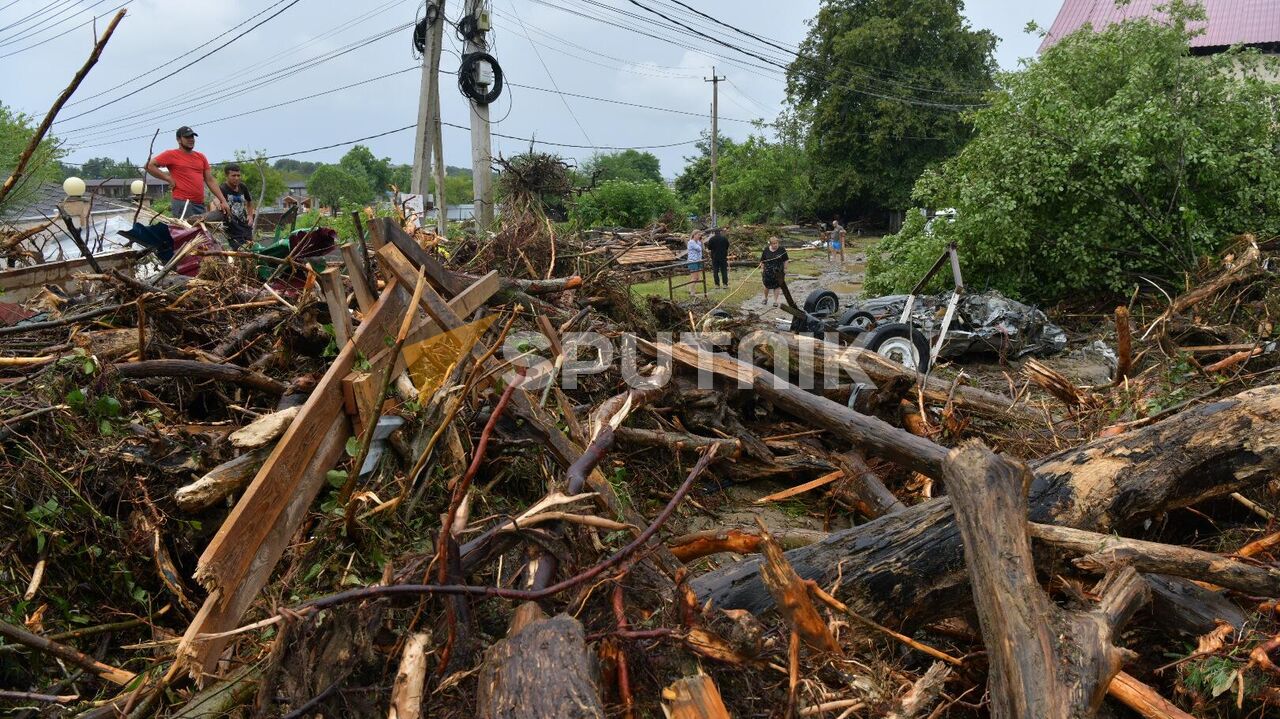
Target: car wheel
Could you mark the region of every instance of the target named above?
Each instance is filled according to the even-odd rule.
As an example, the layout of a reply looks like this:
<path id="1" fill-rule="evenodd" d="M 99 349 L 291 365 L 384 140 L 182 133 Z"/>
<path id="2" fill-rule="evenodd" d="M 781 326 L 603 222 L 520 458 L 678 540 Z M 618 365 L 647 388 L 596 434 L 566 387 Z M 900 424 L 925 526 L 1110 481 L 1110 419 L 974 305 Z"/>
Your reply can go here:
<path id="1" fill-rule="evenodd" d="M 876 327 L 876 321 L 871 313 L 855 308 L 850 308 L 843 313 L 840 318 L 839 325 L 843 327 L 855 327 L 863 331 L 868 331 Z"/>
<path id="2" fill-rule="evenodd" d="M 930 365 L 930 350 L 928 341 L 924 334 L 910 324 L 902 323 L 889 323 L 878 327 L 869 333 L 864 347 L 906 367 L 921 373 L 927 373 Z"/>
<path id="3" fill-rule="evenodd" d="M 835 316 L 839 308 L 838 296 L 833 292 L 829 290 L 816 289 L 811 292 L 806 299 L 803 306 L 804 311 L 810 314 L 827 317 Z"/>

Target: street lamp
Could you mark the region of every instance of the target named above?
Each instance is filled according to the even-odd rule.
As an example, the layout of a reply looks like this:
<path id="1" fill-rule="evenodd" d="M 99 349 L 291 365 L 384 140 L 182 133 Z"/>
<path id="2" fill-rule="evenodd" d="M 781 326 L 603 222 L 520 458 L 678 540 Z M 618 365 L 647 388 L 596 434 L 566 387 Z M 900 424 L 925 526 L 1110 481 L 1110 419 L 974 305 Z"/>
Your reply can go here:
<path id="1" fill-rule="evenodd" d="M 132 195 L 137 196 L 142 196 L 145 191 L 145 183 L 141 180 L 134 180 L 130 187 Z"/>

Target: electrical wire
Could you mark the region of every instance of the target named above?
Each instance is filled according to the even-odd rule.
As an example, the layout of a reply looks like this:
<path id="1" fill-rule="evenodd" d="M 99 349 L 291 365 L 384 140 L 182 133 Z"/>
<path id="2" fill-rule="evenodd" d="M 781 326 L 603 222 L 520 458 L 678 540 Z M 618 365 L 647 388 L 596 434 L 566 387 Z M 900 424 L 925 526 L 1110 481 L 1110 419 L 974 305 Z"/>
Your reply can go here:
<path id="1" fill-rule="evenodd" d="M 21 18 L 20 19 L 0 28 L 0 32 L 8 30 L 24 23 L 37 16 L 45 13 L 54 6 L 58 4 L 61 0 L 52 0 L 51 2 Z"/>
<path id="2" fill-rule="evenodd" d="M 530 45 L 537 57 L 561 102 L 585 138 L 588 144 L 594 146 L 594 143 L 569 104 L 565 95 L 560 90 L 553 75 L 543 59 L 535 44 L 528 37 L 526 28 L 526 39 L 529 39 Z M 520 16 L 514 2 L 510 2 L 510 6 L 515 14 L 517 21 L 523 28 L 525 24 Z"/>
<path id="3" fill-rule="evenodd" d="M 302 0 L 288 0 L 288 4 L 281 8 L 265 19 L 252 25 L 245 30 L 224 43 L 171 72 L 158 78 L 143 86 L 92 108 L 60 120 L 67 121 L 75 119 L 97 111 L 121 101 L 151 87 L 175 75 L 218 52 L 227 48 L 239 39 L 290 9 Z M 287 0 L 278 0 L 272 8 L 277 7 Z M 128 80 L 125 84 L 134 80 Z"/>
<path id="4" fill-rule="evenodd" d="M 114 119 L 60 132 L 64 136 L 74 136 L 78 139 L 124 131 L 129 128 L 148 125 L 156 120 L 181 114 L 212 105 L 223 103 L 227 100 L 268 86 L 370 45 L 374 42 L 391 36 L 409 27 L 411 23 L 406 22 L 335 50 L 324 53 L 260 76 L 238 81 L 244 87 L 235 87 L 212 94 L 207 94 L 202 90 L 192 97 L 198 98 L 186 105 L 180 105 L 172 101 L 161 106 L 156 112 L 136 111 Z M 121 125 L 112 128 L 108 125 Z M 140 119 L 140 114 L 147 117 Z"/>
<path id="5" fill-rule="evenodd" d="M 131 4 L 134 0 L 125 0 L 122 3 L 99 15 L 90 18 L 81 23 L 54 35 L 48 37 L 21 48 L 0 55 L 0 59 L 16 55 L 31 49 L 39 47 L 82 28 L 97 22 L 99 19 L 110 16 L 119 10 Z"/>
<path id="6" fill-rule="evenodd" d="M 45 31 L 53 28 L 101 4 L 108 0 L 98 0 L 87 7 L 83 7 L 73 4 L 63 8 L 59 12 L 49 16 L 35 25 L 17 32 L 13 35 L 5 38 L 0 38 L 0 47 L 5 46 L 28 39 Z M 68 16 L 59 18 L 59 16 L 65 15 L 68 11 L 74 11 Z"/>
<path id="7" fill-rule="evenodd" d="M 59 132 L 64 135 L 86 131 L 90 134 L 105 132 L 108 126 L 129 123 L 139 126 L 150 124 L 151 120 L 141 119 L 165 111 L 171 111 L 185 102 L 195 99 L 202 106 L 256 89 L 319 65 L 344 53 L 381 40 L 409 26 L 405 23 L 383 30 L 344 46 L 315 55 L 290 65 L 274 69 L 266 74 L 245 79 L 252 72 L 274 65 L 278 60 L 294 54 L 305 47 L 350 30 L 405 0 L 392 0 L 360 15 L 343 21 L 328 30 L 249 65 L 240 67 L 237 71 L 169 97 L 160 103 L 131 110 L 124 115 L 108 120 L 100 120 L 89 126 Z M 219 87 L 231 87 L 234 89 L 209 96 L 208 86 Z M 116 132 L 123 128 L 115 128 L 108 132 Z"/>

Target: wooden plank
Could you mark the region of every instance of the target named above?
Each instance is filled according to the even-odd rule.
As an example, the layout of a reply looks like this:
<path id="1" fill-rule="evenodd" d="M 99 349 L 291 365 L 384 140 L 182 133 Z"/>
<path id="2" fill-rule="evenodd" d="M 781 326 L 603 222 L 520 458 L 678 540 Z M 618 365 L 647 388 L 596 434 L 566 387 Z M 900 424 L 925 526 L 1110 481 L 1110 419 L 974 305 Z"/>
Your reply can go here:
<path id="1" fill-rule="evenodd" d="M 416 241 L 406 233 L 390 218 L 383 218 L 378 222 L 370 223 L 370 235 L 379 237 L 378 253 L 390 245 L 398 248 L 405 258 L 412 263 L 415 268 L 423 267 L 430 282 L 449 296 L 454 296 L 460 293 L 467 285 L 466 281 L 444 267 L 440 261 L 418 245 Z"/>
<path id="2" fill-rule="evenodd" d="M 339 348 L 346 345 L 352 333 L 352 322 L 347 306 L 347 298 L 341 280 L 341 275 L 336 267 L 331 267 L 322 272 L 320 276 L 323 293 L 330 315 L 336 343 Z"/>
<path id="3" fill-rule="evenodd" d="M 195 578 L 212 593 L 184 636 L 187 647 L 177 664 L 195 674 L 210 672 L 228 638 L 194 642 L 196 635 L 223 632 L 234 628 L 267 581 L 286 546 L 324 482 L 325 473 L 339 460 L 352 429 L 343 411 L 341 380 L 351 371 L 358 353 L 372 354 L 385 345 L 384 340 L 402 318 L 409 301 L 408 293 L 392 283 L 355 333 L 353 341 L 343 347 L 265 463 L 199 559 Z"/>
<path id="4" fill-rule="evenodd" d="M 682 678 L 662 690 L 665 714 L 671 719 L 729 719 L 730 715 L 714 682 L 709 675 L 701 674 Z"/>
<path id="5" fill-rule="evenodd" d="M 351 282 L 361 313 L 369 313 L 376 302 L 376 296 L 370 289 L 368 279 L 365 275 L 362 260 L 354 242 L 349 242 L 339 246 L 348 273 L 348 277 Z"/>

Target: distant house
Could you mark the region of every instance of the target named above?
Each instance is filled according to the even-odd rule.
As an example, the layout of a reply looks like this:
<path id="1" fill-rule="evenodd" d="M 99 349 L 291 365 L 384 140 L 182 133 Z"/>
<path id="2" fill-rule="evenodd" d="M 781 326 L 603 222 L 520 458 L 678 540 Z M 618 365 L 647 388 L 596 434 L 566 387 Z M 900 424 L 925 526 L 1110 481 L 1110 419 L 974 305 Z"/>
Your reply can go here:
<path id="1" fill-rule="evenodd" d="M 100 199 L 107 198 L 128 201 L 133 199 L 131 189 L 132 183 L 139 177 L 95 179 L 85 179 L 86 191 L 85 196 Z M 163 195 L 168 189 L 167 183 L 148 174 L 146 178 L 146 185 L 145 194 L 148 199 L 154 201 Z"/>
<path id="2" fill-rule="evenodd" d="M 291 181 L 286 184 L 287 189 L 287 193 L 280 201 L 281 207 L 287 209 L 295 205 L 301 205 L 302 210 L 309 210 L 313 209 L 313 201 L 307 192 L 306 181 Z"/>
<path id="3" fill-rule="evenodd" d="M 1275 0 L 1202 0 L 1208 20 L 1191 26 L 1204 31 L 1191 40 L 1190 44 L 1193 54 L 1208 55 L 1219 53 L 1236 44 L 1257 48 L 1266 54 L 1280 56 L 1280 3 Z M 1126 4 L 1119 4 L 1114 0 L 1064 0 L 1062 7 L 1039 49 L 1041 53 L 1088 23 L 1095 29 L 1102 29 L 1112 24 L 1138 18 L 1164 16 L 1155 9 L 1168 0 L 1132 0 Z"/>

